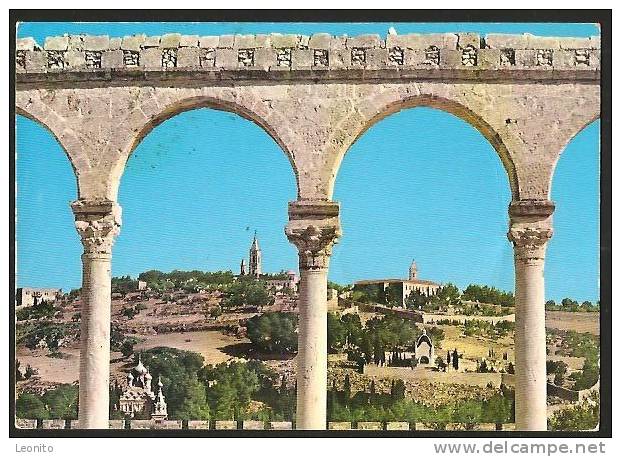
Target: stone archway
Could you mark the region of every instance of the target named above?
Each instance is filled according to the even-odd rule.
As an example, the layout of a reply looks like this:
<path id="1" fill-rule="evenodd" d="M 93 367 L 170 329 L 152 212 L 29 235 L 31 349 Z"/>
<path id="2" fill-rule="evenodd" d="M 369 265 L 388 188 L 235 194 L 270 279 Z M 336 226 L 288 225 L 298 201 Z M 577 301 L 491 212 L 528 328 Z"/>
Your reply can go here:
<path id="1" fill-rule="evenodd" d="M 550 176 L 564 144 L 588 121 L 599 114 L 600 39 L 539 37 L 528 35 L 449 34 L 334 37 L 327 34 L 303 35 L 246 35 L 203 37 L 168 34 L 158 37 L 135 36 L 120 38 L 81 36 L 49 37 L 42 48 L 31 38 L 17 40 L 15 57 L 16 79 L 16 108 L 48 125 L 70 156 L 78 180 L 79 198 L 72 206 L 83 245 L 83 285 L 86 295 L 82 333 L 85 358 L 81 363 L 81 384 L 91 398 L 80 395 L 80 428 L 108 428 L 107 359 L 99 356 L 109 323 L 111 246 L 120 228 L 120 209 L 115 200 L 124 165 L 136 144 L 155 124 L 180 111 L 203 105 L 235 112 L 261 125 L 283 149 L 292 163 L 298 187 L 298 201 L 290 203 L 286 235 L 299 249 L 300 273 L 300 368 L 298 374 L 298 429 L 323 429 L 326 425 L 326 358 L 325 325 L 327 272 L 332 246 L 340 235 L 339 204 L 330 200 L 339 164 L 350 145 L 374 122 L 395 110 L 423 103 L 447 110 L 469 121 L 491 142 L 503 162 L 512 190 L 509 238 L 514 245 L 516 272 L 516 426 L 518 430 L 545 430 L 545 335 L 543 308 L 543 264 L 546 242 L 551 236 L 554 205 L 549 199 Z M 525 328 L 537 330 L 526 337 Z"/>
<path id="2" fill-rule="evenodd" d="M 351 123 L 357 126 L 349 131 L 349 136 L 333 157 L 333 177 L 329 185 L 330 196 L 332 194 L 338 171 L 343 159 L 352 145 L 368 130 L 382 120 L 397 112 L 418 107 L 427 107 L 451 114 L 466 122 L 484 136 L 496 152 L 507 174 L 509 186 L 515 199 L 519 199 L 519 193 L 517 173 L 511 155 L 503 141 L 502 137 L 484 117 L 484 113 L 476 112 L 467 105 L 468 99 L 460 100 L 457 95 L 442 87 L 439 95 L 435 93 L 438 88 L 430 87 L 428 93 L 420 93 L 413 95 L 401 88 L 392 88 L 392 91 L 386 91 L 363 100 L 362 104 L 365 108 L 365 117 L 359 118 L 359 113 L 351 114 Z"/>

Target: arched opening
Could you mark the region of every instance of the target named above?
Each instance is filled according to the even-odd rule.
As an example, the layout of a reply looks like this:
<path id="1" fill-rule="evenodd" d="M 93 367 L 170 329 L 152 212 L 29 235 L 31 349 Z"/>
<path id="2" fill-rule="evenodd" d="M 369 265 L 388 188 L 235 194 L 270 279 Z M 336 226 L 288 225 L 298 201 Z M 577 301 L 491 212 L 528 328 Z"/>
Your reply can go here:
<path id="1" fill-rule="evenodd" d="M 37 121 L 18 114 L 16 120 L 16 245 L 16 279 L 17 287 L 51 287 L 67 289 L 80 287 L 81 275 L 80 259 L 81 247 L 74 225 L 74 219 L 69 203 L 77 198 L 75 174 L 64 150 L 50 131 Z"/>
<path id="2" fill-rule="evenodd" d="M 79 378 L 78 324 L 71 321 L 72 310 L 59 293 L 60 288 L 64 294 L 81 287 L 82 271 L 80 259 L 82 247 L 74 225 L 74 217 L 69 203 L 77 198 L 76 178 L 64 149 L 45 125 L 29 117 L 17 115 L 15 119 L 15 176 L 16 180 L 15 217 L 15 269 L 16 289 L 15 358 L 18 363 L 16 375 L 16 417 L 48 418 L 48 399 L 63 397 L 64 414 L 72 416 L 77 412 L 77 387 L 70 385 Z M 41 379 L 51 393 L 43 397 L 40 388 Z"/>
<path id="3" fill-rule="evenodd" d="M 276 394 L 258 385 L 256 370 L 250 365 L 234 368 L 221 367 L 202 371 L 179 360 L 178 351 L 199 354 L 206 365 L 216 365 L 241 359 L 266 358 L 266 370 L 274 355 L 255 348 L 254 341 L 237 332 L 257 313 L 278 312 L 291 316 L 289 291 L 275 291 L 267 286 L 271 302 L 256 306 L 229 300 L 239 283 L 240 261 L 245 258 L 246 268 L 252 267 L 249 251 L 255 234 L 261 251 L 262 274 L 277 274 L 297 269 L 297 252 L 283 234 L 287 219 L 287 202 L 296 198 L 296 186 L 290 165 L 277 144 L 257 125 L 227 111 L 201 108 L 184 111 L 159 123 L 138 144 L 127 162 L 119 188 L 118 200 L 123 210 L 123 226 L 114 248 L 113 277 L 145 280 L 147 291 L 133 291 L 122 297 L 116 294 L 113 281 L 113 331 L 115 320 L 121 324 L 125 340 L 132 339 L 131 329 L 140 329 L 133 352 L 142 354 L 144 363 L 156 379 L 161 374 L 168 405 L 168 418 L 232 419 L 245 412 L 245 404 L 230 410 L 230 405 L 220 404 L 212 375 L 222 372 L 251 387 L 251 399 L 269 404 Z M 295 409 L 294 379 L 287 379 L 293 411 L 286 411 L 289 418 Z M 126 370 L 128 362 L 125 358 L 112 367 L 112 372 Z M 274 370 L 279 383 L 285 373 L 273 363 L 269 370 Z M 278 363 L 286 367 L 293 363 L 291 354 Z M 131 319 L 125 310 L 130 307 L 138 311 Z M 217 278 L 205 273 L 228 272 Z M 261 277 L 260 284 L 269 284 L 269 278 Z M 173 365 L 179 368 L 174 374 L 169 368 Z M 187 272 L 175 276 L 173 270 Z M 171 360 L 168 367 L 163 359 Z"/>
<path id="4" fill-rule="evenodd" d="M 127 151 L 128 159 L 135 150 L 147 135 L 156 127 L 167 120 L 173 117 L 193 110 L 210 109 L 221 111 L 235 115 L 252 122 L 262 129 L 278 146 L 288 159 L 293 171 L 296 181 L 296 187 L 298 184 L 298 172 L 292 154 L 277 132 L 275 126 L 270 124 L 260 115 L 256 112 L 244 106 L 232 102 L 205 96 L 192 97 L 184 98 L 166 108 L 152 117 L 142 127 L 129 146 Z M 125 170 L 126 162 L 119 161 L 113 173 L 114 185 L 118 185 L 121 178 Z"/>
<path id="5" fill-rule="evenodd" d="M 453 403 L 437 405 L 438 411 L 479 400 L 469 394 L 479 387 L 465 388 L 445 373 L 446 352 L 458 351 L 460 370 L 476 372 L 479 359 L 487 357 L 496 374 L 507 367 L 513 357 L 513 345 L 510 303 L 483 303 L 482 291 L 485 285 L 509 301 L 514 287 L 513 249 L 507 239 L 508 217 L 507 206 L 513 196 L 507 179 L 506 164 L 501 161 L 497 149 L 480 130 L 456 114 L 429 107 L 416 107 L 387 116 L 364 133 L 345 155 L 335 185 L 334 200 L 340 202 L 343 237 L 333 251 L 330 267 L 330 280 L 340 285 L 353 285 L 352 300 L 365 312 L 362 332 L 371 335 L 383 326 L 373 319 L 387 320 L 387 340 L 396 339 L 396 349 L 410 350 L 425 329 L 434 345 L 423 344 L 415 352 L 431 352 L 417 359 L 418 364 L 437 364 L 440 370 L 430 370 L 411 364 L 412 376 L 422 382 L 441 383 L 452 393 Z M 477 327 L 468 328 L 458 316 L 465 314 L 483 320 L 493 313 L 510 322 L 506 333 L 488 343 L 480 343 L 487 330 Z M 404 298 L 399 292 L 374 295 L 368 286 L 373 280 L 380 284 L 390 281 L 400 282 L 407 293 Z M 405 377 L 399 366 L 379 367 L 386 376 Z M 364 342 L 370 348 L 360 347 L 360 351 L 392 351 L 393 347 L 373 347 L 373 343 Z M 497 396 L 499 402 L 508 402 L 495 387 L 486 387 L 491 398 Z M 424 404 L 424 399 L 413 392 L 405 401 Z M 475 385 L 476 375 L 459 381 Z M 411 295 L 424 285 L 423 292 L 410 302 Z M 493 421 L 482 412 L 477 422 Z M 511 421 L 509 404 L 505 420 Z M 376 363 L 368 356 L 364 364 Z M 405 420 L 396 416 L 388 420 Z"/>
<path id="6" fill-rule="evenodd" d="M 600 121 L 596 120 L 585 127 L 570 141 L 562 153 L 556 165 L 551 186 L 551 199 L 555 202 L 554 223 L 554 234 L 548 244 L 545 272 L 546 276 L 546 298 L 560 302 L 564 297 L 580 302 L 589 301 L 595 304 L 599 297 L 599 288 L 600 170 Z"/>
<path id="7" fill-rule="evenodd" d="M 505 169 L 511 191 L 515 200 L 519 197 L 519 192 L 515 167 L 508 151 L 500 136 L 483 118 L 462 104 L 450 99 L 431 95 L 418 95 L 410 98 L 399 99 L 379 108 L 377 114 L 368 120 L 349 144 L 349 148 L 344 148 L 336 159 L 335 173 L 331 183 L 331 193 L 333 192 L 335 181 L 343 159 L 350 150 L 352 145 L 372 127 L 387 117 L 404 110 L 421 107 L 439 110 L 453 115 L 467 123 L 481 134 L 489 142 Z"/>
<path id="8" fill-rule="evenodd" d="M 344 235 L 334 249 L 330 269 L 331 279 L 348 283 L 357 278 L 405 277 L 413 257 L 424 277 L 455 282 L 464 286 L 471 282 L 482 281 L 509 289 L 513 287 L 512 251 L 506 237 L 508 223 L 507 204 L 511 198 L 504 171 L 493 148 L 472 126 L 457 117 L 436 109 L 421 107 L 403 111 L 386 118 L 367 131 L 350 149 L 344 159 L 336 183 L 334 200 L 341 202 L 341 219 Z"/>
<path id="9" fill-rule="evenodd" d="M 556 165 L 551 185 L 551 198 L 555 203 L 553 221 L 554 233 L 548 244 L 545 262 L 546 333 L 548 344 L 548 363 L 554 363 L 552 374 L 548 368 L 549 377 L 555 385 L 577 391 L 593 406 L 579 418 L 584 429 L 597 429 L 599 424 L 600 332 L 600 120 L 595 120 L 584 127 L 565 147 Z M 566 426 L 560 410 L 549 419 L 552 429 L 561 429 Z M 611 303 L 603 302 L 604 310 L 610 310 Z"/>

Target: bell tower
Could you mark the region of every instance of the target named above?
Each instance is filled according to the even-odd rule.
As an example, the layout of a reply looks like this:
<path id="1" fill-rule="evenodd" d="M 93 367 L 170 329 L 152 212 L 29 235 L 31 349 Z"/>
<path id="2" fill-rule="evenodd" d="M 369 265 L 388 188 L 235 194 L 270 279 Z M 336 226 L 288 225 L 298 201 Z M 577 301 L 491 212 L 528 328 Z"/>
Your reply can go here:
<path id="1" fill-rule="evenodd" d="M 409 280 L 413 280 L 417 278 L 417 266 L 414 260 L 413 260 L 409 268 Z"/>
<path id="2" fill-rule="evenodd" d="M 262 273 L 262 255 L 257 238 L 256 231 L 254 237 L 250 250 L 249 255 L 249 275 L 250 275 L 258 279 Z"/>

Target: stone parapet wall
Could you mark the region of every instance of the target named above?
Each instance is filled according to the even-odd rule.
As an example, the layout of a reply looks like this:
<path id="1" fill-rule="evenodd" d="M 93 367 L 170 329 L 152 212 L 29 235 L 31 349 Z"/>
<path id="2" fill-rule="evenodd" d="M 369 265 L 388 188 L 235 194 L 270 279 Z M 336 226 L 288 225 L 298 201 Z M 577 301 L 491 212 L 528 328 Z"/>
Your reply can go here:
<path id="1" fill-rule="evenodd" d="M 156 421 L 150 420 L 110 420 L 110 429 L 123 430 L 295 430 L 294 423 L 287 421 L 264 422 L 260 421 L 219 421 L 191 420 L 187 421 L 175 420 Z M 458 423 L 438 424 L 434 423 L 384 422 L 364 421 L 362 422 L 328 422 L 328 430 L 357 430 L 370 431 L 375 430 L 400 431 L 449 430 L 506 430 L 514 430 L 514 424 L 494 424 L 490 423 L 478 424 L 462 424 Z M 77 420 L 56 419 L 52 420 L 16 419 L 15 426 L 19 429 L 62 429 L 79 430 Z"/>
<path id="2" fill-rule="evenodd" d="M 582 402 L 593 392 L 599 390 L 599 380 L 594 386 L 588 389 L 578 390 L 573 390 L 547 382 L 547 396 L 557 397 L 572 402 Z M 503 384 L 509 387 L 515 387 L 515 375 L 504 373 L 502 375 L 502 384 Z"/>
<path id="3" fill-rule="evenodd" d="M 529 34 L 515 35 L 460 33 L 389 35 L 384 39 L 378 35 L 336 36 L 322 33 L 311 35 L 255 35 L 189 36 L 172 33 L 160 36 L 139 35 L 120 37 L 80 35 L 66 35 L 46 38 L 43 47 L 32 38 L 16 39 L 16 72 L 24 73 L 93 72 L 104 69 L 115 70 L 172 71 L 180 69 L 210 72 L 222 70 L 257 70 L 283 73 L 292 70 L 320 70 L 445 69 L 476 70 L 494 69 L 579 70 L 600 70 L 600 37 L 579 38 L 538 37 Z"/>

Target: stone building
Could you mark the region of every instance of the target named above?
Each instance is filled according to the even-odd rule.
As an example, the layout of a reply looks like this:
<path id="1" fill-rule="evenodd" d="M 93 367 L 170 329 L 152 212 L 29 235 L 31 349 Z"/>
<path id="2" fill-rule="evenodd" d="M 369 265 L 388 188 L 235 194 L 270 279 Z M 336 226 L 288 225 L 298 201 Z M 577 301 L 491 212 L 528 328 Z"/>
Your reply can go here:
<path id="1" fill-rule="evenodd" d="M 354 290 L 364 291 L 377 298 L 379 302 L 384 301 L 380 298 L 388 296 L 393 297 L 399 297 L 399 303 L 404 308 L 406 299 L 412 292 L 417 291 L 427 296 L 435 295 L 440 287 L 440 284 L 429 280 L 425 280 L 417 278 L 417 265 L 413 260 L 410 266 L 408 279 L 383 279 L 365 280 L 357 281 L 354 285 Z"/>
<path id="2" fill-rule="evenodd" d="M 297 274 L 292 270 L 290 270 L 285 273 L 273 275 L 265 275 L 268 286 L 273 288 L 277 291 L 287 290 L 296 291 L 298 286 L 299 279 Z"/>
<path id="3" fill-rule="evenodd" d="M 19 308 L 22 307 L 26 307 L 35 306 L 44 302 L 54 302 L 62 293 L 62 289 L 44 288 L 18 288 L 16 294 L 16 301 L 15 306 Z"/>
<path id="4" fill-rule="evenodd" d="M 249 251 L 249 260 L 247 265 L 246 259 L 242 259 L 240 263 L 240 276 L 250 276 L 258 279 L 262 279 L 266 281 L 268 285 L 278 291 L 288 290 L 297 291 L 299 279 L 298 275 L 292 270 L 285 272 L 270 274 L 268 273 L 264 274 L 262 270 L 262 252 L 260 248 L 257 236 L 256 231 Z"/>
<path id="5" fill-rule="evenodd" d="M 162 391 L 163 383 L 158 378 L 157 393 L 152 390 L 152 376 L 139 358 L 138 364 L 127 374 L 127 385 L 120 396 L 119 403 L 119 410 L 123 413 L 133 418 L 136 413 L 150 414 L 151 419 L 162 420 L 167 419 L 167 405 Z"/>
<path id="6" fill-rule="evenodd" d="M 433 343 L 429 335 L 428 336 L 424 328 L 422 333 L 417 340 L 415 346 L 415 351 L 414 356 L 416 360 L 417 364 L 433 364 L 434 358 L 434 348 Z"/>

